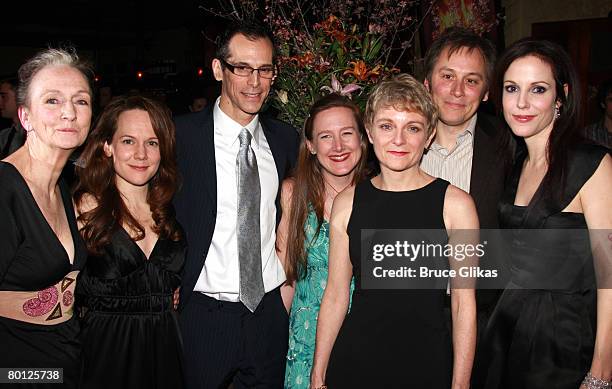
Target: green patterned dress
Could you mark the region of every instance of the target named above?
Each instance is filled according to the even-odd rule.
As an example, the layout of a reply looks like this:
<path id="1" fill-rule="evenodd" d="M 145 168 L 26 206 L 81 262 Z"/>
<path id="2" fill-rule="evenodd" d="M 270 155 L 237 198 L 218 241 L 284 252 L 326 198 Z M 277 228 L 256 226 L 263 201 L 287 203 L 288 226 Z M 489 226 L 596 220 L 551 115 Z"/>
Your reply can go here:
<path id="1" fill-rule="evenodd" d="M 314 210 L 310 209 L 304 226 L 306 239 L 305 247 L 308 261 L 306 277 L 296 282 L 295 292 L 291 309 L 289 325 L 289 343 L 287 359 L 285 382 L 285 388 L 292 389 L 307 389 L 309 385 L 315 345 L 317 320 L 321 302 L 327 281 L 328 271 L 329 223 L 324 220 L 317 237 L 317 218 Z M 351 281 L 351 296 L 354 288 L 354 282 Z"/>

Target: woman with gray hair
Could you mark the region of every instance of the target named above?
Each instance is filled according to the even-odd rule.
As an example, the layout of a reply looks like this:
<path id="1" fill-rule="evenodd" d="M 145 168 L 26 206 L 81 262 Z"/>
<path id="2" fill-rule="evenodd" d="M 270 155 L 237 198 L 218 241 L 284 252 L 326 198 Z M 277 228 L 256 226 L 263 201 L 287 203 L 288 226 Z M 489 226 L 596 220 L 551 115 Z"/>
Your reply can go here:
<path id="1" fill-rule="evenodd" d="M 330 224 L 329 274 L 318 318 L 314 362 L 311 377 L 311 389 L 325 388 L 326 381 L 331 388 L 451 388 L 468 387 L 474 354 L 476 331 L 476 307 L 473 287 L 463 284 L 457 288 L 451 279 L 452 335 L 445 325 L 444 306 L 447 280 L 441 276 L 400 281 L 396 271 L 385 280 L 378 278 L 386 270 L 398 270 L 393 259 L 380 261 L 374 257 L 375 242 L 396 241 L 383 230 L 402 229 L 403 240 L 405 230 L 437 230 L 435 241 L 457 243 L 459 230 L 477 230 L 479 225 L 474 203 L 468 194 L 445 181 L 428 175 L 420 169 L 419 164 L 425 148 L 433 139 L 437 116 L 436 108 L 423 85 L 406 73 L 378 83 L 367 101 L 365 123 L 368 136 L 380 165 L 380 174 L 343 191 L 334 199 Z M 431 268 L 449 265 L 446 257 L 428 258 L 412 269 L 427 265 Z M 347 314 L 351 276 L 356 277 L 351 312 Z M 402 264 L 410 266 L 410 261 L 403 259 Z M 371 269 L 372 259 L 379 262 Z M 377 230 L 376 234 L 369 237 L 371 230 Z"/>
<path id="2" fill-rule="evenodd" d="M 0 342 L 4 352 L 0 353 L 0 366 L 6 368 L 22 368 L 12 374 L 12 378 L 25 380 L 44 377 L 52 382 L 64 382 L 64 388 L 77 387 L 80 346 L 78 339 L 79 326 L 73 312 L 76 278 L 88 255 L 78 232 L 70 191 L 60 179 L 61 172 L 71 153 L 85 141 L 90 127 L 92 112 L 92 94 L 89 69 L 74 52 L 60 49 L 48 49 L 40 52 L 19 68 L 20 85 L 17 94 L 19 120 L 28 133 L 25 144 L 0 163 L 0 301 Z M 63 377 L 49 370 L 63 368 Z M 38 370 L 30 373 L 23 368 Z"/>

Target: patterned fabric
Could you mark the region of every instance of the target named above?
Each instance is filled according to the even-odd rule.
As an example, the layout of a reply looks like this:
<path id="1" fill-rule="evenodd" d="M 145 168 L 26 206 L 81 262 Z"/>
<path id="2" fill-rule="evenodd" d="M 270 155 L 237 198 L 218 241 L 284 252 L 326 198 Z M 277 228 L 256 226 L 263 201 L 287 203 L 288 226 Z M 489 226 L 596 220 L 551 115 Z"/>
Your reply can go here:
<path id="1" fill-rule="evenodd" d="M 289 324 L 289 345 L 287 359 L 285 382 L 285 388 L 295 389 L 308 388 L 310 381 L 310 374 L 312 367 L 315 345 L 317 320 L 321 302 L 327 281 L 328 271 L 329 225 L 325 219 L 317 236 L 317 218 L 314 210 L 310 209 L 304 226 L 306 238 L 305 246 L 308 264 L 306 277 L 296 282 Z M 350 290 L 351 297 L 354 289 L 354 280 L 352 280 Z"/>
<path id="2" fill-rule="evenodd" d="M 238 196 L 238 201 L 237 228 L 236 232 L 238 245 L 239 269 L 240 279 L 239 296 L 240 300 L 251 312 L 255 311 L 265 293 L 261 271 L 262 267 L 261 260 L 260 206 L 261 201 L 260 182 L 256 156 L 251 146 L 251 133 L 244 127 L 239 134 L 240 148 L 236 161 Z"/>

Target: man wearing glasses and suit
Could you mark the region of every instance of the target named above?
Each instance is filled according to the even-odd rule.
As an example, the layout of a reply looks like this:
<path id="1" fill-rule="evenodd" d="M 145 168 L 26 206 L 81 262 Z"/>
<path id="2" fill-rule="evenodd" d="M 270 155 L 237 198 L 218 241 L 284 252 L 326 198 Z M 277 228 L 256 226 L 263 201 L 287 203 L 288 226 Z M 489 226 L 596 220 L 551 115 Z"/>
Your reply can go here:
<path id="1" fill-rule="evenodd" d="M 184 343 L 184 367 L 186 388 L 224 388 L 233 383 L 233 388 L 282 388 L 288 339 L 288 316 L 281 299 L 279 287 L 285 280 L 285 273 L 275 251 L 276 227 L 280 218 L 279 187 L 293 166 L 297 155 L 298 135 L 294 128 L 258 113 L 268 95 L 275 73 L 272 37 L 265 28 L 253 22 L 238 22 L 229 26 L 219 39 L 217 52 L 212 67 L 215 78 L 222 83 L 221 95 L 216 102 L 201 112 L 186 115 L 177 119 L 177 156 L 183 184 L 175 200 L 177 215 L 185 231 L 189 245 L 181 290 L 181 309 L 180 320 Z"/>

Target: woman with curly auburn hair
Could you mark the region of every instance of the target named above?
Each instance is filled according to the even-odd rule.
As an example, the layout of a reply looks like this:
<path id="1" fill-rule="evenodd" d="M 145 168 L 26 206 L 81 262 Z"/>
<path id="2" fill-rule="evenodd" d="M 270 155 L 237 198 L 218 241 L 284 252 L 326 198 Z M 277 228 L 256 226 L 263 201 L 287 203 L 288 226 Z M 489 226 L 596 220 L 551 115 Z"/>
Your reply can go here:
<path id="1" fill-rule="evenodd" d="M 75 194 L 75 200 L 80 230 L 89 251 L 89 263 L 82 272 L 77 289 L 77 303 L 82 310 L 83 367 L 81 383 L 83 388 L 128 388 L 181 387 L 181 341 L 173 296 L 179 286 L 186 248 L 180 227 L 175 219 L 171 201 L 177 186 L 175 154 L 174 126 L 168 109 L 148 98 L 136 95 L 117 98 L 107 105 L 89 139 L 82 156 L 82 164 L 77 170 L 79 181 Z M 101 358 L 102 354 L 112 358 Z"/>

